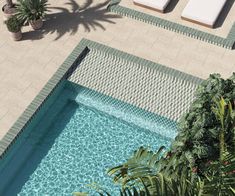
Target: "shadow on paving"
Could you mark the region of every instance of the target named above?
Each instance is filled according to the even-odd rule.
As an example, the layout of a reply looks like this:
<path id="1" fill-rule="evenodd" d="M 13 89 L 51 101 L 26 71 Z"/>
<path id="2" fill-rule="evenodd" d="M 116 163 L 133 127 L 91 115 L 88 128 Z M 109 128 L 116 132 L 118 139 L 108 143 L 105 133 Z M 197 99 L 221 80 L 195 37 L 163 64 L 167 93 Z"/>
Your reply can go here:
<path id="1" fill-rule="evenodd" d="M 43 38 L 47 34 L 52 34 L 56 32 L 57 36 L 55 40 L 61 39 L 60 38 L 67 33 L 70 33 L 70 35 L 74 35 L 78 30 L 80 25 L 84 26 L 86 32 L 90 32 L 91 30 L 95 30 L 98 28 L 105 30 L 105 28 L 101 23 L 104 22 L 115 24 L 115 22 L 111 19 L 120 18 L 122 17 L 115 14 L 108 13 L 107 9 L 108 1 L 92 6 L 93 0 L 88 0 L 81 8 L 75 0 L 70 0 L 64 5 L 70 5 L 71 9 L 60 7 L 49 7 L 50 10 L 57 10 L 60 12 L 49 14 L 47 16 L 42 29 L 36 31 L 32 31 L 24 33 L 23 38 L 25 40 L 37 40 Z"/>
<path id="2" fill-rule="evenodd" d="M 214 28 L 218 28 L 222 26 L 231 9 L 233 5 L 235 0 L 230 0 L 226 2 L 216 22 Z M 171 0 L 168 6 L 167 7 L 166 6 L 165 13 L 169 13 L 173 11 L 174 11 L 174 10 L 177 5 L 179 1 L 180 0 Z"/>
<path id="3" fill-rule="evenodd" d="M 218 28 L 222 26 L 225 20 L 233 5 L 235 0 L 230 0 L 226 2 L 224 7 L 221 12 L 215 24 L 214 28 Z"/>
<path id="4" fill-rule="evenodd" d="M 178 3 L 180 1 L 178 0 L 171 0 L 167 7 L 166 6 L 165 13 L 169 13 L 173 11 Z"/>

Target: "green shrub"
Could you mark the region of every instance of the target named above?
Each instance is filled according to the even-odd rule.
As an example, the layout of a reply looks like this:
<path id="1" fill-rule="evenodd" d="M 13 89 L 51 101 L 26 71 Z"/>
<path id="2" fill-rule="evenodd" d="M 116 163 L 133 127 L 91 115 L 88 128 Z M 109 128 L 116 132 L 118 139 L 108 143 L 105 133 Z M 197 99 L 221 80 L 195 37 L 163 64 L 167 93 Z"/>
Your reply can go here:
<path id="1" fill-rule="evenodd" d="M 8 31 L 13 32 L 15 33 L 20 31 L 21 27 L 22 26 L 20 22 L 17 18 L 18 17 L 12 16 L 14 17 L 9 18 L 5 23 L 7 27 Z"/>
<path id="2" fill-rule="evenodd" d="M 235 72 L 230 78 L 226 80 L 221 78 L 219 74 L 213 74 L 197 88 L 196 94 L 195 101 L 192 103 L 188 113 L 181 119 L 178 128 L 179 132 L 172 145 L 170 153 L 177 157 L 177 163 L 173 166 L 177 168 L 179 173 L 181 169 L 184 165 L 188 165 L 188 168 L 197 172 L 198 174 L 203 175 L 205 169 L 205 165 L 209 160 L 213 161 L 219 159 L 219 142 L 220 120 L 217 119 L 211 108 L 217 100 L 217 102 L 223 97 L 226 103 L 231 102 L 232 107 L 234 110 L 235 98 Z M 234 150 L 234 146 L 232 145 L 235 132 L 235 128 L 232 122 L 227 122 L 226 126 L 225 137 L 225 143 L 229 148 L 230 152 Z"/>
<path id="3" fill-rule="evenodd" d="M 31 21 L 35 21 L 39 19 L 44 17 L 45 13 L 47 10 L 47 0 L 18 0 L 18 2 L 16 5 L 16 11 L 17 11 L 16 15 L 18 19 L 24 23 L 27 22 Z"/>

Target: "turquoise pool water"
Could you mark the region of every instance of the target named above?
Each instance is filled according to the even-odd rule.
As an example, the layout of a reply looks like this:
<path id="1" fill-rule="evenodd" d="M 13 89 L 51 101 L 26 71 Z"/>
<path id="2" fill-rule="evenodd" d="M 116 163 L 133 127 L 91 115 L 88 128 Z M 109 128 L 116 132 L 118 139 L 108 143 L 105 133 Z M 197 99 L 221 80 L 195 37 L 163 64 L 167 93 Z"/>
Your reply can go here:
<path id="1" fill-rule="evenodd" d="M 123 162 L 137 149 L 141 146 L 150 146 L 154 150 L 158 149 L 161 145 L 169 146 L 171 139 L 163 136 L 153 131 L 116 117 L 97 109 L 93 104 L 84 104 L 84 95 L 81 103 L 78 95 L 75 100 L 66 100 L 66 104 L 58 112 L 52 122 L 47 123 L 47 130 L 41 130 L 43 126 L 43 120 L 39 127 L 33 131 L 27 136 L 23 146 L 19 150 L 15 156 L 13 165 L 17 167 L 17 163 L 21 156 L 20 154 L 26 154 L 27 149 L 31 149 L 19 166 L 20 169 L 15 172 L 14 176 L 5 188 L 3 192 L 4 196 L 11 196 L 15 195 L 26 196 L 37 196 L 70 195 L 76 191 L 91 191 L 85 185 L 95 182 L 99 184 L 114 195 L 118 195 L 117 192 L 118 188 L 113 185 L 111 178 L 106 175 L 106 170 Z M 164 132 L 164 130 L 174 132 L 174 126 L 166 126 L 159 124 L 158 129 Z M 44 117 L 44 120 L 53 113 L 53 108 L 51 111 L 47 111 Z M 91 99 L 88 96 L 87 100 Z"/>

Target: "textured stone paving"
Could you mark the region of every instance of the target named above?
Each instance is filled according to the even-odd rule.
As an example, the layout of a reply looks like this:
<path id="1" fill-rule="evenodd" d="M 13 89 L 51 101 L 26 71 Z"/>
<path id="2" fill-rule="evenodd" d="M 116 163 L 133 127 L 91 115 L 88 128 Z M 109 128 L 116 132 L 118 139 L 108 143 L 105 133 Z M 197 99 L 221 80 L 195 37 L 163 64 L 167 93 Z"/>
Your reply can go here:
<path id="1" fill-rule="evenodd" d="M 99 1 L 93 2 L 89 0 L 49 0 L 51 8 L 45 24 L 42 30 L 37 31 L 33 31 L 28 27 L 23 28 L 23 40 L 19 42 L 13 42 L 6 29 L 5 25 L 1 21 L 0 26 L 0 74 L 1 78 L 0 89 L 0 139 L 4 135 L 52 75 L 83 37 L 93 40 L 135 55 L 202 78 L 207 78 L 210 73 L 217 72 L 228 78 L 235 69 L 235 51 L 228 50 L 166 30 L 162 29 L 131 19 L 123 17 L 119 17 L 115 14 L 106 12 L 106 4 Z M 231 9 L 231 15 L 235 15 L 234 9 Z M 5 1 L 1 1 L 2 6 Z"/>

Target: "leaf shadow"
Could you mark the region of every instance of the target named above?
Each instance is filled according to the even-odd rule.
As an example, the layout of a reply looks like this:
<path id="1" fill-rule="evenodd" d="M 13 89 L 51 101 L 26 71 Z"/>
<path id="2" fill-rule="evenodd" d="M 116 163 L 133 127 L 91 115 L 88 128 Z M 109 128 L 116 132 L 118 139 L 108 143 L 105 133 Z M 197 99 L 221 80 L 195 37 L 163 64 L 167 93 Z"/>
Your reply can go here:
<path id="1" fill-rule="evenodd" d="M 93 5 L 93 0 L 88 0 L 81 6 L 74 0 L 70 0 L 64 5 L 68 5 L 72 8 L 70 9 L 62 7 L 49 7 L 49 12 L 57 10 L 59 12 L 54 12 L 46 16 L 46 21 L 44 21 L 43 27 L 39 30 L 35 32 L 36 37 L 34 37 L 33 33 L 26 33 L 25 39 L 37 40 L 42 38 L 48 34 L 52 34 L 56 33 L 57 35 L 55 39 L 56 41 L 68 33 L 72 35 L 76 34 L 81 26 L 84 26 L 85 32 L 89 32 L 94 31 L 98 28 L 105 30 L 105 28 L 102 23 L 106 22 L 107 23 L 116 24 L 112 19 L 117 19 L 122 17 L 115 14 L 111 14 L 107 9 L 107 6 L 109 2 L 108 0 L 104 2 Z"/>

